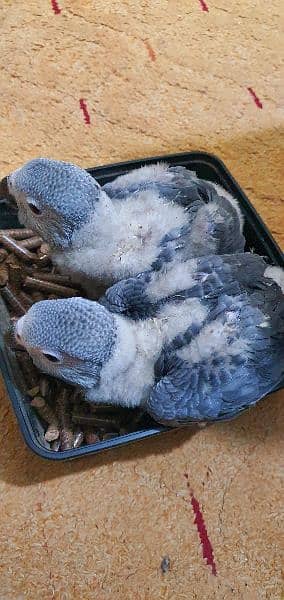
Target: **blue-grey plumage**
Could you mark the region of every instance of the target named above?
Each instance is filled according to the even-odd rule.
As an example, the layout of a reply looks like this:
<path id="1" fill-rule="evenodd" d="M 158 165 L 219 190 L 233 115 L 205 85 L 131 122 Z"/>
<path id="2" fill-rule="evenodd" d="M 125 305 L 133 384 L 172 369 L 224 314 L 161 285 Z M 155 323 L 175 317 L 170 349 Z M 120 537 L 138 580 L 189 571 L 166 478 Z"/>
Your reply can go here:
<path id="1" fill-rule="evenodd" d="M 89 218 L 101 196 L 104 195 L 98 183 L 84 170 L 70 163 L 48 159 L 41 158 L 30 161 L 7 177 L 7 183 L 10 194 L 15 197 L 18 207 L 18 216 L 21 223 L 35 230 L 54 248 L 65 249 L 69 247 L 75 234 Z"/>
<path id="2" fill-rule="evenodd" d="M 174 247 L 168 243 L 178 240 L 179 244 L 186 243 L 188 252 L 184 257 L 189 258 L 213 253 L 222 254 L 234 252 L 240 252 L 244 250 L 245 241 L 242 233 L 243 225 L 243 219 L 237 201 L 226 190 L 212 182 L 200 179 L 195 173 L 182 166 L 170 166 L 162 162 L 142 167 L 119 177 L 103 186 L 103 190 L 112 198 L 124 200 L 146 191 L 151 191 L 171 202 L 183 206 L 187 212 L 187 222 L 183 228 L 173 229 L 164 236 L 162 243 L 167 249 Z"/>
<path id="3" fill-rule="evenodd" d="M 166 263 L 183 261 L 195 256 L 240 252 L 244 250 L 243 221 L 237 201 L 219 185 L 201 180 L 192 172 L 183 167 L 170 167 L 162 163 L 137 169 L 102 187 L 85 171 L 68 163 L 46 159 L 34 159 L 7 177 L 9 190 L 16 200 L 19 208 L 19 219 L 24 225 L 37 231 L 51 247 L 53 260 L 62 271 L 67 272 L 86 289 L 88 295 L 92 296 L 97 282 L 107 285 L 151 268 L 158 270 Z"/>
<path id="4" fill-rule="evenodd" d="M 87 399 L 91 402 L 111 403 L 129 407 L 142 406 L 158 421 L 172 425 L 194 421 L 211 421 L 233 417 L 256 402 L 282 382 L 284 375 L 284 274 L 281 268 L 270 266 L 259 256 L 246 254 L 235 257 L 212 257 L 189 260 L 182 281 L 174 268 L 160 277 L 160 273 L 149 273 L 137 278 L 139 285 L 145 277 L 145 289 L 141 296 L 153 302 L 154 311 L 137 320 L 109 310 L 106 298 L 102 304 L 81 298 L 38 302 L 17 323 L 18 342 L 25 346 L 37 366 L 44 371 L 83 388 Z M 132 297 L 133 277 L 127 290 Z"/>
<path id="5" fill-rule="evenodd" d="M 204 302 L 213 304 L 222 294 L 233 296 L 243 292 L 247 294 L 255 293 L 257 289 L 263 287 L 265 281 L 264 274 L 268 266 L 265 260 L 258 255 L 250 253 L 241 253 L 243 254 L 214 255 L 193 259 L 174 265 L 165 265 L 158 271 L 147 271 L 139 274 L 135 277 L 122 280 L 108 289 L 100 302 L 112 312 L 127 316 L 132 319 L 141 319 L 155 316 L 163 304 L 170 302 L 181 302 L 189 298 L 199 298 Z"/>

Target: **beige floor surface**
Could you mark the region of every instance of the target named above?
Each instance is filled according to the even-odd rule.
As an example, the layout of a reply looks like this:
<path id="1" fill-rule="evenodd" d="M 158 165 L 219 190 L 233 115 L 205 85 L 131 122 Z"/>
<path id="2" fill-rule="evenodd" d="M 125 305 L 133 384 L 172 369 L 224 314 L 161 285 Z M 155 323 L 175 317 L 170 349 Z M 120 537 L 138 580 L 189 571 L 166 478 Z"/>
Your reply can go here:
<path id="1" fill-rule="evenodd" d="M 281 57 L 283 53 L 283 6 L 281 0 L 205 0 L 103 0 L 2 0 L 0 9 L 1 119 L 0 177 L 36 155 L 69 160 L 88 166 L 152 155 L 193 149 L 213 152 L 222 158 L 249 196 L 280 244 L 284 245 L 283 172 L 283 85 L 281 91 Z M 281 599 L 280 531 L 282 521 L 280 472 L 283 425 L 283 392 L 276 393 L 234 423 L 214 426 L 194 434 L 177 431 L 158 439 L 99 456 L 59 465 L 48 463 L 31 454 L 22 441 L 7 395 L 2 389 L 0 409 L 1 466 L 0 479 L 1 506 L 0 529 L 0 600 L 74 600 L 142 600 Z M 202 512 L 215 557 L 216 577 L 204 559 L 184 474 L 186 473 Z M 171 558 L 171 570 L 162 576 L 159 565 L 164 554 Z"/>

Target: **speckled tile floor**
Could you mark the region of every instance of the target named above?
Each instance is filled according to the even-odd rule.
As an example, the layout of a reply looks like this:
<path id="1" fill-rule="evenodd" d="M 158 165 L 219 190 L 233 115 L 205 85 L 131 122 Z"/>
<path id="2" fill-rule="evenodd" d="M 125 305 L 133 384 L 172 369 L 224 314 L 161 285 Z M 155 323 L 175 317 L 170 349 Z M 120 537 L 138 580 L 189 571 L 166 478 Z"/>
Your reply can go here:
<path id="1" fill-rule="evenodd" d="M 268 2 L 257 0 L 191 0 L 139 0 L 85 0 L 2 0 L 0 11 L 2 28 L 0 40 L 1 86 L 1 177 L 28 159 L 39 155 L 69 160 L 89 166 L 144 156 L 195 149 L 213 152 L 223 159 L 256 207 L 280 244 L 284 245 L 283 175 L 283 90 L 281 86 L 281 51 L 283 44 L 279 25 L 283 8 L 280 0 Z M 283 392 L 275 393 L 248 414 L 230 424 L 217 425 L 192 435 L 190 431 L 175 432 L 150 442 L 71 463 L 50 464 L 31 454 L 21 439 L 5 390 L 1 388 L 0 421 L 1 458 L 0 577 L 0 600 L 72 599 L 117 600 L 281 599 L 280 549 L 281 503 L 280 470 L 283 421 Z M 185 473 L 201 510 L 213 550 L 217 576 L 203 558 Z M 159 570 L 163 555 L 171 557 L 171 570 L 163 575 Z"/>

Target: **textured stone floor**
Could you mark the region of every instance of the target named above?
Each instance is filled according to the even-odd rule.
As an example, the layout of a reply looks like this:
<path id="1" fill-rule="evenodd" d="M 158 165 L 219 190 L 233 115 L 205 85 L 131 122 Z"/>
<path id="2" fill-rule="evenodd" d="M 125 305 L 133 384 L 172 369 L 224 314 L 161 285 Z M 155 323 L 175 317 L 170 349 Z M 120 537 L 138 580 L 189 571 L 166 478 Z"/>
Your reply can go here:
<path id="1" fill-rule="evenodd" d="M 35 155 L 69 160 L 88 166 L 164 153 L 191 150 L 207 150 L 221 157 L 249 196 L 280 244 L 284 245 L 283 168 L 283 85 L 281 89 L 283 42 L 279 26 L 284 9 L 280 0 L 230 0 L 154 0 L 85 0 L 2 0 L 0 45 L 1 87 L 0 119 L 1 132 L 0 177 Z M 280 468 L 283 425 L 283 392 L 276 393 L 234 423 L 215 426 L 194 434 L 177 431 L 160 438 L 103 455 L 60 465 L 45 462 L 30 453 L 23 443 L 5 391 L 1 388 L 0 419 L 1 460 L 0 475 L 1 510 L 0 523 L 0 600 L 41 599 L 148 600 L 281 599 L 280 548 L 281 504 Z M 217 574 L 204 558 L 193 510 L 198 505 L 204 520 Z M 159 565 L 164 554 L 171 558 L 171 570 L 162 576 Z M 185 472 L 194 495 L 190 497 Z"/>

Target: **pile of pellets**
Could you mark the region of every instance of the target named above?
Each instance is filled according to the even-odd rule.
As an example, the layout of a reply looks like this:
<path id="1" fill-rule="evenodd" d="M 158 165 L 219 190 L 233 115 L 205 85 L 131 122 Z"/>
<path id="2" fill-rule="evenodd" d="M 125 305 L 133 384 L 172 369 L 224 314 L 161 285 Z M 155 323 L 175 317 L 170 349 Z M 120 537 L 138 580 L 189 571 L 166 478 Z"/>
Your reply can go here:
<path id="1" fill-rule="evenodd" d="M 26 398 L 42 423 L 45 441 L 54 452 L 64 451 L 79 447 L 85 444 L 93 444 L 120 436 L 143 428 L 144 417 L 141 411 L 129 410 L 106 405 L 95 405 L 85 402 L 81 392 L 53 378 L 44 375 L 37 370 L 27 352 L 18 345 L 14 337 L 13 326 L 6 336 L 6 342 L 15 353 L 25 385 Z M 10 315 L 12 324 L 36 302 L 41 300 L 73 297 L 82 295 L 82 291 L 73 285 L 68 276 L 58 273 L 49 258 L 49 247 L 30 229 L 1 229 L 0 234 L 0 293 Z"/>

